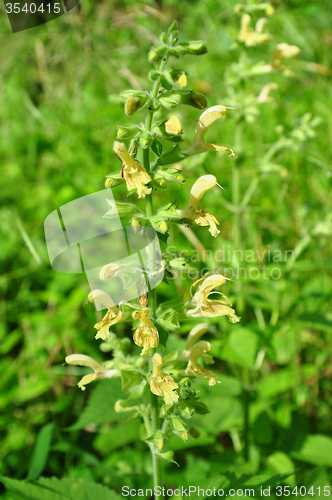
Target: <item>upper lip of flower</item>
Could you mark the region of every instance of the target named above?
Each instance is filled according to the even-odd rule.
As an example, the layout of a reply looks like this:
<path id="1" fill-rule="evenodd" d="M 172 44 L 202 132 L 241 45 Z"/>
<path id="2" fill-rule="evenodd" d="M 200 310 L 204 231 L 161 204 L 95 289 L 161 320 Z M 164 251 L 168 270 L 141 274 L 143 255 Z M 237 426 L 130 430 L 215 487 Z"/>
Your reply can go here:
<path id="1" fill-rule="evenodd" d="M 215 385 L 217 376 L 215 373 L 202 367 L 197 361 L 198 358 L 210 350 L 212 346 L 209 342 L 203 341 L 198 341 L 192 348 L 190 353 L 188 365 L 185 373 L 188 375 L 192 374 L 198 376 L 205 378 L 209 378 L 209 385 Z"/>
<path id="2" fill-rule="evenodd" d="M 228 150 L 230 156 L 235 156 L 234 151 L 230 148 L 226 146 L 207 143 L 204 140 L 205 135 L 212 123 L 221 118 L 225 116 L 227 108 L 221 105 L 216 105 L 205 110 L 201 115 L 198 121 L 195 132 L 194 140 L 192 146 L 188 149 L 180 152 L 185 154 L 192 155 L 211 150 L 219 151 Z"/>
<path id="3" fill-rule="evenodd" d="M 82 378 L 77 385 L 83 390 L 85 390 L 85 385 L 99 378 L 111 378 L 115 374 L 117 370 L 108 370 L 101 365 L 91 357 L 83 354 L 74 354 L 68 355 L 65 359 L 66 363 L 70 365 L 80 366 L 84 366 L 93 369 L 94 373 L 91 373 L 84 376 Z"/>
<path id="4" fill-rule="evenodd" d="M 200 281 L 204 280 L 199 286 L 193 298 L 192 302 L 195 308 L 189 311 L 188 314 L 195 316 L 215 317 L 225 315 L 227 315 L 230 321 L 234 323 L 240 321 L 240 317 L 236 316 L 235 310 L 230 307 L 232 304 L 226 296 L 220 292 L 213 292 L 213 289 L 225 283 L 226 278 L 221 275 L 211 275 L 206 278 L 202 278 L 194 283 L 192 286 L 195 286 Z M 226 300 L 209 299 L 210 293 L 220 293 Z"/>
<path id="5" fill-rule="evenodd" d="M 181 216 L 193 219 L 198 225 L 205 226 L 210 226 L 209 230 L 212 235 L 216 236 L 220 233 L 216 226 L 219 225 L 218 220 L 211 214 L 202 209 L 199 201 L 206 192 L 211 189 L 217 185 L 217 180 L 215 176 L 209 174 L 200 177 L 194 184 L 191 189 L 189 203 L 187 207 L 184 211 L 181 211 Z"/>

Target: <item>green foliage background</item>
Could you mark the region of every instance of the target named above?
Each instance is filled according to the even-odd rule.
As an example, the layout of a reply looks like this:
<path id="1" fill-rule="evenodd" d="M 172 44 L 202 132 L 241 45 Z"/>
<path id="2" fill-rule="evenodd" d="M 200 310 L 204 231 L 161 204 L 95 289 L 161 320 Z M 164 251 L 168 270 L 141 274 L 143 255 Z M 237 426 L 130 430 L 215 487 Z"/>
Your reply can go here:
<path id="1" fill-rule="evenodd" d="M 225 318 L 214 319 L 211 339 L 221 384 L 212 388 L 200 382 L 201 394 L 211 413 L 194 419 L 201 436 L 186 443 L 175 437 L 169 442 L 179 466 L 168 464 L 165 471 L 166 485 L 202 484 L 207 478 L 221 473 L 227 478 L 235 478 L 234 474 L 263 475 L 295 473 L 279 480 L 289 485 L 331 486 L 332 448 L 331 424 L 332 292 L 331 257 L 332 250 L 331 141 L 331 74 L 308 62 L 331 67 L 332 34 L 330 22 L 332 11 L 328 2 L 275 1 L 275 14 L 267 20 L 271 37 L 266 45 L 247 49 L 252 62 L 268 61 L 275 44 L 284 42 L 301 47 L 300 55 L 286 63 L 295 72 L 293 77 L 276 74 L 241 79 L 235 97 L 225 79 L 225 71 L 239 60 L 239 49 L 230 50 L 240 26 L 240 16 L 234 13 L 234 2 L 215 0 L 144 2 L 108 0 L 101 2 L 82 0 L 80 15 L 65 16 L 37 28 L 12 35 L 3 6 L 0 24 L 1 91 L 0 113 L 1 197 L 0 222 L 1 237 L 0 376 L 0 474 L 14 479 L 36 479 L 41 475 L 67 479 L 67 487 L 93 480 L 120 492 L 122 486 L 151 487 L 151 466 L 148 448 L 138 440 L 139 423 L 119 420 L 112 407 L 122 392 L 115 382 L 106 381 L 81 392 L 63 362 L 67 353 L 84 352 L 101 361 L 105 358 L 94 338 L 95 313 L 92 307 L 81 307 L 90 291 L 83 275 L 59 274 L 50 268 L 43 232 L 44 218 L 57 207 L 103 188 L 105 175 L 120 168 L 111 148 L 118 123 L 137 121 L 137 115 L 124 119 L 123 101 L 116 95 L 127 88 L 151 88 L 146 76 L 151 66 L 145 58 L 150 47 L 176 18 L 183 40 L 205 39 L 210 53 L 201 57 L 186 56 L 182 65 L 188 72 L 188 88 L 206 92 L 209 105 L 221 104 L 239 108 L 228 112 L 226 121 L 214 124 L 207 140 L 235 148 L 238 159 L 228 158 L 226 153 L 199 155 L 182 163 L 185 186 L 171 190 L 185 208 L 192 183 L 203 173 L 213 173 L 227 192 L 204 196 L 204 208 L 215 215 L 221 223 L 221 234 L 212 241 L 206 228 L 194 228 L 201 242 L 213 253 L 232 243 L 234 215 L 228 208 L 232 201 L 232 165 L 239 166 L 241 198 L 250 186 L 255 187 L 252 197 L 239 215 L 241 248 L 260 253 L 255 265 L 281 268 L 281 279 L 244 279 L 243 274 L 225 290 L 232 301 L 240 298 L 241 324 L 230 326 Z M 250 460 L 245 462 L 242 455 L 243 427 L 242 374 L 250 373 Z M 273 95 L 276 104 L 253 105 L 249 97 L 258 95 L 263 85 L 272 80 L 280 85 Z M 174 296 L 174 287 L 189 300 L 190 280 L 178 280 L 172 285 L 162 284 L 158 292 L 165 300 Z M 189 146 L 200 111 L 181 108 L 180 113 Z M 267 250 L 296 250 L 295 262 L 266 263 Z M 175 229 L 169 242 L 192 253 L 191 244 Z M 182 349 L 191 324 L 186 322 L 180 335 L 168 347 Z M 279 140 L 286 141 L 269 162 L 263 162 L 266 151 Z M 126 200 L 125 186 L 113 191 L 116 198 Z M 169 201 L 169 194 L 160 191 L 157 206 Z M 266 354 L 260 370 L 256 363 L 258 352 Z M 131 336 L 131 332 L 119 325 L 118 334 Z M 109 396 L 109 412 L 105 414 L 105 390 Z M 241 263 L 248 271 L 251 264 Z"/>

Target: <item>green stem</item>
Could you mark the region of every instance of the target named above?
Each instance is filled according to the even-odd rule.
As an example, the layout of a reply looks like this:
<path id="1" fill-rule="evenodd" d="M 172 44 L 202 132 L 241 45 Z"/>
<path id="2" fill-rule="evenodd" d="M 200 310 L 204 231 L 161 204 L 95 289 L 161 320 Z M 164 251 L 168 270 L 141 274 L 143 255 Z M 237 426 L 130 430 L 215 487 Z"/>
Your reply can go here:
<path id="1" fill-rule="evenodd" d="M 159 417 L 159 404 L 158 397 L 151 392 L 151 430 L 153 435 L 158 431 L 160 426 Z M 154 485 L 162 487 L 162 466 L 160 458 L 156 454 L 153 447 L 151 447 Z M 155 239 L 150 243 L 149 254 L 149 271 L 152 276 L 155 271 L 156 267 L 156 248 Z M 149 289 L 149 305 L 151 309 L 153 319 L 155 319 L 157 306 L 156 289 Z M 153 195 L 151 191 L 151 194 L 146 196 L 146 216 L 149 220 L 153 215 Z M 143 166 L 147 172 L 151 172 L 150 163 L 150 148 L 143 149 Z M 150 110 L 146 118 L 145 127 L 145 132 L 151 132 L 153 120 L 154 111 Z M 152 90 L 151 97 L 152 102 L 157 97 L 160 86 L 160 76 L 155 82 Z M 159 71 L 162 73 L 166 66 L 168 59 L 168 55 L 167 53 L 160 65 Z"/>
<path id="2" fill-rule="evenodd" d="M 244 458 L 246 462 L 249 460 L 249 408 L 250 402 L 249 373 L 249 369 L 244 367 L 242 372 L 243 384 L 244 406 Z"/>
<path id="3" fill-rule="evenodd" d="M 159 430 L 160 423 L 159 422 L 159 405 L 158 396 L 157 396 L 151 392 L 151 416 L 152 432 L 153 434 Z M 158 486 L 162 487 L 162 466 L 161 459 L 157 456 L 153 450 L 151 450 L 152 456 L 153 473 L 154 483 L 154 487 Z"/>

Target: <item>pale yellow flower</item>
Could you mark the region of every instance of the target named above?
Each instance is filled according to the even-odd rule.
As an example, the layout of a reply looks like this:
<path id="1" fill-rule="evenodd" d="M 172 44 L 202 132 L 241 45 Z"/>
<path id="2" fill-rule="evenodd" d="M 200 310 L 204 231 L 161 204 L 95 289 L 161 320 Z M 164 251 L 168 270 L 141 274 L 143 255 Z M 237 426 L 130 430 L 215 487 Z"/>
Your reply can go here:
<path id="1" fill-rule="evenodd" d="M 178 80 L 177 80 L 181 87 L 181 88 L 185 88 L 186 87 L 188 82 L 187 81 L 187 77 L 185 73 L 183 73 L 179 76 Z"/>
<path id="2" fill-rule="evenodd" d="M 171 405 L 177 402 L 179 398 L 178 394 L 173 391 L 179 387 L 177 383 L 168 375 L 161 371 L 161 367 L 163 363 L 163 359 L 161 355 L 156 352 L 152 358 L 152 363 L 153 371 L 151 380 L 150 385 L 150 389 L 152 393 L 158 396 L 162 396 L 166 404 Z"/>
<path id="3" fill-rule="evenodd" d="M 217 180 L 215 176 L 211 175 L 204 175 L 199 178 L 194 184 L 191 189 L 189 203 L 187 207 L 184 211 L 180 211 L 181 215 L 185 218 L 189 218 L 194 220 L 197 225 L 204 226 L 209 226 L 209 231 L 212 235 L 212 236 L 216 237 L 220 232 L 217 228 L 219 224 L 218 220 L 211 214 L 210 214 L 203 209 L 200 204 L 199 201 L 206 192 L 207 191 L 213 188 L 217 185 Z"/>
<path id="4" fill-rule="evenodd" d="M 119 271 L 119 269 L 116 265 L 112 264 L 106 264 L 101 270 L 99 274 L 99 278 L 104 281 L 106 281 L 118 275 Z"/>
<path id="5" fill-rule="evenodd" d="M 270 102 L 274 102 L 274 99 L 269 94 L 272 90 L 276 90 L 278 87 L 277 83 L 271 82 L 263 86 L 260 93 L 257 98 L 257 102 L 262 103 Z"/>
<path id="6" fill-rule="evenodd" d="M 228 151 L 230 156 L 236 156 L 234 151 L 230 148 L 225 146 L 207 143 L 204 141 L 204 137 L 211 124 L 217 120 L 224 117 L 226 114 L 227 107 L 221 105 L 217 105 L 209 108 L 203 112 L 199 119 L 195 132 L 194 141 L 191 147 L 187 150 L 181 151 L 183 153 L 190 155 L 194 155 L 202 152 L 211 151 Z"/>
<path id="7" fill-rule="evenodd" d="M 180 122 L 179 118 L 175 115 L 173 115 L 165 124 L 165 129 L 168 134 L 179 135 L 181 135 L 183 131 L 181 122 Z"/>
<path id="8" fill-rule="evenodd" d="M 133 337 L 135 344 L 143 348 L 141 355 L 146 356 L 150 352 L 151 348 L 156 348 L 159 344 L 159 335 L 157 330 L 149 318 L 150 313 L 150 309 L 143 307 L 141 311 L 136 311 L 133 313 L 133 317 L 135 320 L 140 319 L 141 323 L 139 327 L 136 330 Z"/>
<path id="9" fill-rule="evenodd" d="M 200 341 L 196 344 L 195 344 L 191 350 L 188 365 L 185 372 L 186 375 L 193 375 L 198 377 L 207 378 L 209 379 L 209 385 L 214 385 L 218 382 L 216 381 L 217 375 L 213 371 L 203 368 L 197 361 L 198 358 L 207 352 L 211 350 L 211 343 L 204 341 Z"/>
<path id="10" fill-rule="evenodd" d="M 213 289 L 225 283 L 226 279 L 223 275 L 213 275 L 206 278 L 202 278 L 194 283 L 193 286 L 200 282 L 197 290 L 193 298 L 193 305 L 196 307 L 187 313 L 195 317 L 214 317 L 226 315 L 228 316 L 230 322 L 235 323 L 239 322 L 240 318 L 235 314 L 235 310 L 230 307 L 232 305 L 226 296 L 220 292 L 221 294 L 226 300 L 209 299 L 209 294 L 214 293 Z"/>
<path id="11" fill-rule="evenodd" d="M 77 385 L 84 391 L 86 385 L 94 380 L 104 378 L 111 378 L 116 372 L 116 370 L 108 370 L 101 365 L 92 358 L 88 356 L 81 354 L 73 354 L 66 357 L 65 360 L 67 364 L 71 365 L 88 367 L 94 370 L 94 373 L 86 375 L 79 381 Z"/>
<path id="12" fill-rule="evenodd" d="M 284 71 L 289 69 L 281 64 L 285 59 L 296 56 L 300 51 L 299 47 L 295 46 L 288 45 L 287 43 L 279 43 L 276 47 L 272 55 L 270 64 L 273 70 L 282 70 Z"/>
<path id="13" fill-rule="evenodd" d="M 259 19 L 255 27 L 255 31 L 250 30 L 251 17 L 247 14 L 244 14 L 241 19 L 241 29 L 238 36 L 238 40 L 244 42 L 246 46 L 254 46 L 265 43 L 268 39 L 268 36 L 262 32 L 267 19 L 263 18 Z"/>
<path id="14" fill-rule="evenodd" d="M 106 314 L 102 320 L 93 326 L 98 330 L 99 330 L 95 337 L 97 339 L 101 338 L 104 341 L 110 338 L 109 328 L 113 325 L 119 322 L 123 319 L 123 314 L 115 305 L 111 298 L 104 292 L 100 290 L 93 290 L 88 296 L 89 301 L 93 303 L 96 302 L 101 304 L 108 308 L 108 310 Z"/>
<path id="15" fill-rule="evenodd" d="M 150 176 L 142 166 L 130 156 L 124 144 L 114 140 L 113 148 L 114 152 L 121 160 L 123 164 L 123 174 L 127 185 L 127 189 L 130 191 L 137 188 L 138 198 L 142 198 L 151 193 L 151 189 L 146 186 L 151 180 Z"/>
<path id="16" fill-rule="evenodd" d="M 209 328 L 209 324 L 205 323 L 200 323 L 193 328 L 188 335 L 185 348 L 178 360 L 184 361 L 189 359 L 191 352 L 192 349 L 195 344 L 202 335 L 207 332 Z"/>

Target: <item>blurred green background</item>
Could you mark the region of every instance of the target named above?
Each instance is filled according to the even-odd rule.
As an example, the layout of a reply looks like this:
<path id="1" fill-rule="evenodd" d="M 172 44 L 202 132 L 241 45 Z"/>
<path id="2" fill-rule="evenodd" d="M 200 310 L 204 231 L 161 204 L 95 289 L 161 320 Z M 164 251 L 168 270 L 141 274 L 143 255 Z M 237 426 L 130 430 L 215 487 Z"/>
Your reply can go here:
<path id="1" fill-rule="evenodd" d="M 206 228 L 192 227 L 202 244 L 213 253 L 208 265 L 218 264 L 212 258 L 223 245 L 255 251 L 256 263 L 241 262 L 241 267 L 280 268 L 280 279 L 250 279 L 242 274 L 225 289 L 242 319 L 240 325 L 230 325 L 224 317 L 212 321 L 211 343 L 222 383 L 212 389 L 199 382 L 202 398 L 212 413 L 194 419 L 201 436 L 186 444 L 176 437 L 170 441 L 180 467 L 166 465 L 165 480 L 166 485 L 199 484 L 212 475 L 239 472 L 251 475 L 294 472 L 285 485 L 331 486 L 332 448 L 331 422 L 332 300 L 332 207 L 331 184 L 332 86 L 331 82 L 332 8 L 329 2 L 276 1 L 265 30 L 271 35 L 266 45 L 246 48 L 234 47 L 241 17 L 233 11 L 235 3 L 221 0 L 174 1 L 107 1 L 80 0 L 80 11 L 39 27 L 13 34 L 2 5 L 0 24 L 1 95 L 0 108 L 1 201 L 0 218 L 1 299 L 0 340 L 0 474 L 19 479 L 38 475 L 79 478 L 104 483 L 119 492 L 122 485 L 151 486 L 151 464 L 147 447 L 138 441 L 138 422 L 115 422 L 117 415 L 109 413 L 109 422 L 90 420 L 89 409 L 102 403 L 96 383 L 81 393 L 63 360 L 68 353 L 83 352 L 101 361 L 107 357 L 94 339 L 95 312 L 92 306 L 82 307 L 89 291 L 85 275 L 59 274 L 50 268 L 43 232 L 44 220 L 51 211 L 79 197 L 103 189 L 106 174 L 120 169 L 112 149 L 118 123 L 137 123 L 141 116 L 125 117 L 122 100 L 116 96 L 126 88 L 151 89 L 147 74 L 152 67 L 145 55 L 175 18 L 178 22 L 182 40 L 206 39 L 209 53 L 201 57 L 187 56 L 171 63 L 188 71 L 188 88 L 205 92 L 210 106 L 221 104 L 238 108 L 228 112 L 226 121 L 214 123 L 206 139 L 235 148 L 238 159 L 228 158 L 226 153 L 199 155 L 182 163 L 185 186 L 158 192 L 156 206 L 178 197 L 184 209 L 192 183 L 203 173 L 213 173 L 227 192 L 207 193 L 202 201 L 203 207 L 219 219 L 221 234 L 213 240 Z M 293 70 L 293 77 L 278 73 L 249 77 L 239 62 L 245 52 L 248 69 L 261 61 L 268 62 L 276 44 L 283 42 L 300 47 L 300 55 L 284 63 Z M 243 459 L 243 381 L 250 385 L 249 430 L 249 462 Z M 183 123 L 187 148 L 191 142 L 200 111 L 183 107 L 176 111 Z M 190 279 L 160 285 L 159 294 L 164 300 L 183 293 L 188 301 Z M 267 250 L 295 250 L 295 261 L 267 262 Z M 256 99 L 264 84 L 277 82 L 272 102 L 257 104 Z M 191 252 L 193 247 L 175 227 L 169 243 Z M 31 473 L 38 433 L 43 444 L 38 474 Z M 191 323 L 186 321 L 182 334 L 170 340 L 170 348 L 182 347 Z M 124 185 L 112 191 L 116 199 L 127 199 Z M 119 386 L 110 391 L 109 408 L 119 396 Z"/>

